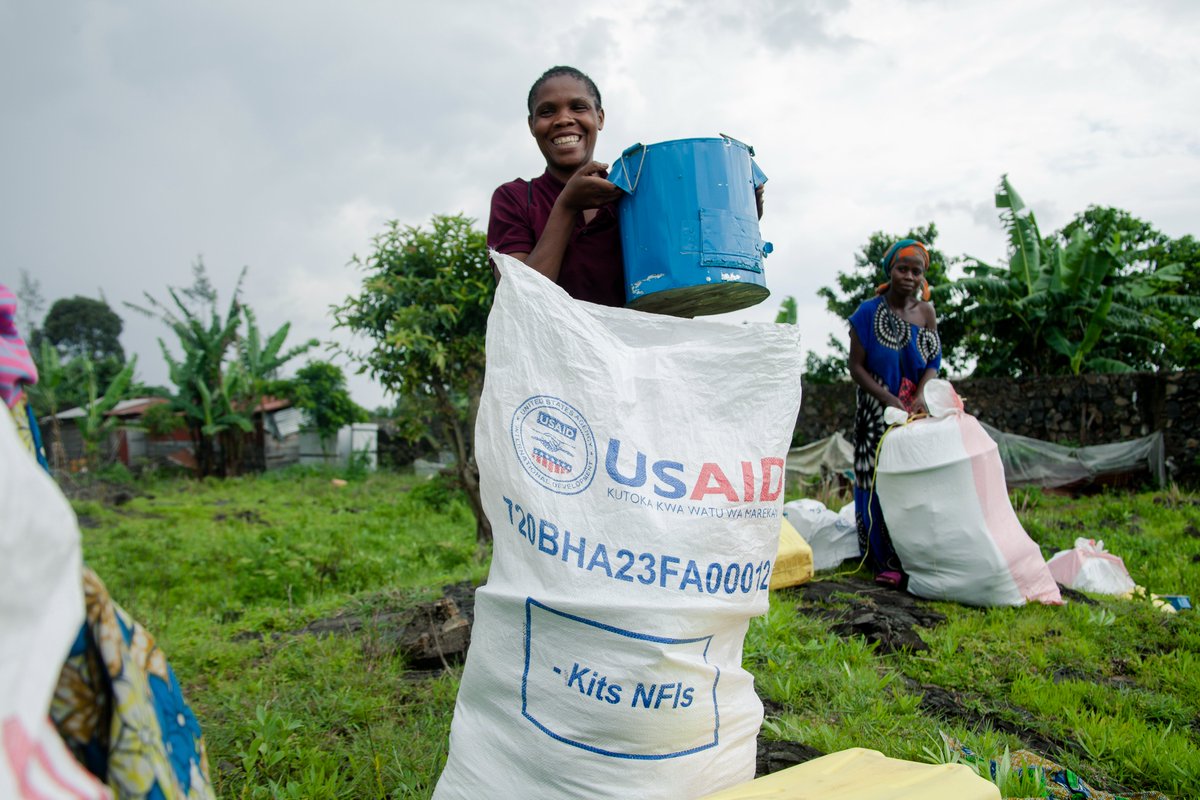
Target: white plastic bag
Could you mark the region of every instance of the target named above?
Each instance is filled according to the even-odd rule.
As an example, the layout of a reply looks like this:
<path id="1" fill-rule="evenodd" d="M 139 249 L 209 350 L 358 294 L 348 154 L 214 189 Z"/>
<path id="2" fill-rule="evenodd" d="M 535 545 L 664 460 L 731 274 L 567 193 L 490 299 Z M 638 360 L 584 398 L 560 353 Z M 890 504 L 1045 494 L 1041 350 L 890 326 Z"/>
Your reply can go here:
<path id="1" fill-rule="evenodd" d="M 88 800 L 112 797 L 109 791 L 79 765 L 49 721 L 48 711 L 62 665 L 84 619 L 80 539 L 76 519 L 66 499 L 21 442 L 9 411 L 0 403 L 0 507 L 5 515 L 0 528 L 0 798 L 69 798 Z"/>
<path id="2" fill-rule="evenodd" d="M 1027 536 L 1010 504 L 998 448 L 974 417 L 965 413 L 957 394 L 946 380 L 930 380 L 925 388 L 925 401 L 932 416 L 889 430 L 883 438 L 877 463 L 875 485 L 894 548 L 909 578 L 908 590 L 917 596 L 982 606 L 1021 605 L 1028 601 L 1061 604 L 1061 595 L 1036 543 Z"/>
<path id="3" fill-rule="evenodd" d="M 818 500 L 805 498 L 789 502 L 784 505 L 784 512 L 788 520 L 809 545 L 813 552 L 813 568 L 818 571 L 834 568 L 847 558 L 856 558 L 860 556 L 853 504 L 848 504 L 849 513 L 832 511 Z"/>
<path id="4" fill-rule="evenodd" d="M 1076 539 L 1074 549 L 1057 552 L 1047 563 L 1049 570 L 1057 582 L 1075 590 L 1114 595 L 1124 595 L 1133 591 L 1135 585 L 1121 558 L 1106 551 L 1102 540 L 1094 540 L 1082 537 Z"/>
<path id="5" fill-rule="evenodd" d="M 482 502 L 495 534 L 489 582 L 476 593 L 475 624 L 452 724 L 449 759 L 434 794 L 435 799 L 694 798 L 752 777 L 762 709 L 740 659 L 749 618 L 766 611 L 772 566 L 779 539 L 784 460 L 799 406 L 799 381 L 801 353 L 795 325 L 741 325 L 661 316 L 579 302 L 520 262 L 493 253 L 502 275 L 488 324 L 487 373 L 476 433 Z"/>

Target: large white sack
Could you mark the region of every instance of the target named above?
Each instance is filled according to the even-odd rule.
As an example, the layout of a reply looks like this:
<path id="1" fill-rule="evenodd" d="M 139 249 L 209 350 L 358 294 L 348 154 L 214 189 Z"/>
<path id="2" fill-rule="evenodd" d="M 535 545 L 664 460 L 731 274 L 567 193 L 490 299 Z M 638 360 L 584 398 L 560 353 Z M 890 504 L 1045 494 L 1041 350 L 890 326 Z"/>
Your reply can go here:
<path id="1" fill-rule="evenodd" d="M 813 550 L 813 569 L 819 571 L 834 568 L 847 558 L 856 558 L 860 556 L 853 504 L 849 504 L 850 514 L 834 512 L 818 500 L 806 498 L 784 503 L 784 514 Z"/>
<path id="2" fill-rule="evenodd" d="M 752 777 L 762 708 L 740 660 L 748 619 L 766 611 L 772 565 L 779 539 L 784 461 L 799 405 L 801 354 L 796 326 L 680 319 L 580 303 L 521 263 L 493 253 L 502 276 L 488 324 L 487 374 L 476 433 L 481 496 L 496 539 L 488 582 L 476 593 L 474 630 L 452 724 L 449 759 L 433 796 L 438 799 L 694 798 Z"/>
<path id="3" fill-rule="evenodd" d="M 908 591 L 923 598 L 952 600 L 976 606 L 1022 605 L 1027 601 L 1061 603 L 1061 596 L 1038 547 L 1024 531 L 1010 504 L 998 447 L 975 418 L 965 413 L 949 382 L 936 380 L 928 383 L 925 398 L 932 416 L 892 429 L 884 435 L 877 462 L 875 487 L 895 550 L 909 576 Z"/>
<path id="4" fill-rule="evenodd" d="M 109 798 L 112 794 L 78 764 L 49 720 L 48 711 L 62 665 L 84 619 L 80 538 L 75 516 L 65 498 L 22 443 L 8 409 L 0 403 L 0 507 L 5 515 L 0 528 L 0 798 Z"/>

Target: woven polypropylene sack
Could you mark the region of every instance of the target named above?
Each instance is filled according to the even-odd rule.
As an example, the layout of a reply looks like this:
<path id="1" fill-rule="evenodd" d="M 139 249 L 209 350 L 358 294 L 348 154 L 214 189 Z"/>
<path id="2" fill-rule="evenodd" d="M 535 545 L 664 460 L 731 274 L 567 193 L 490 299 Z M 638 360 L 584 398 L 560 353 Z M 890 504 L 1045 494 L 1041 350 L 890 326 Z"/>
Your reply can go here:
<path id="1" fill-rule="evenodd" d="M 925 397 L 932 416 L 887 431 L 881 444 L 875 474 L 875 487 L 894 547 L 908 576 L 908 592 L 923 598 L 955 601 L 976 606 L 1019 606 L 1028 601 L 1061 604 L 1061 595 L 1036 543 L 1026 534 L 1010 503 L 998 449 L 977 420 L 962 410 L 962 404 L 948 382 L 934 379 L 928 382 Z"/>
<path id="2" fill-rule="evenodd" d="M 487 327 L 487 375 L 475 434 L 481 496 L 495 538 L 489 581 L 475 595 L 475 623 L 451 730 L 449 759 L 433 796 L 439 800 L 475 798 L 693 798 L 752 777 L 762 710 L 750 675 L 740 667 L 748 619 L 765 611 L 780 527 L 785 458 L 799 406 L 801 354 L 796 326 L 688 320 L 579 303 L 522 263 L 493 253 L 502 276 Z"/>
<path id="3" fill-rule="evenodd" d="M 62 666 L 84 619 L 81 546 L 76 518 L 68 502 L 22 442 L 7 408 L 0 402 L 0 508 L 4 508 L 4 520 L 0 527 L 0 798 L 72 798 L 76 800 L 103 800 L 112 794 L 76 761 L 49 720 L 48 712 Z"/>
<path id="4" fill-rule="evenodd" d="M 813 566 L 815 570 L 827 570 L 838 566 L 846 559 L 860 556 L 857 533 L 852 504 L 849 508 L 849 513 L 833 511 L 816 499 L 802 498 L 785 504 L 783 513 L 811 548 L 813 556 Z"/>

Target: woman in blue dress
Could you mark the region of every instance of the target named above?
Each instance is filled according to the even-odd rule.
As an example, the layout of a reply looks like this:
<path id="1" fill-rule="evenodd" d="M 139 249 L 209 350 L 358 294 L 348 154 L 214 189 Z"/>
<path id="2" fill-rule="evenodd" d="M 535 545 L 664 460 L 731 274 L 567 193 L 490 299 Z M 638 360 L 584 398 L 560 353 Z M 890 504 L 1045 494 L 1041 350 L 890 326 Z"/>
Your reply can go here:
<path id="1" fill-rule="evenodd" d="M 856 386 L 857 407 L 855 419 L 855 502 L 860 551 L 868 554 L 878 582 L 903 587 L 905 577 L 873 489 L 876 452 L 886 427 L 883 418 L 885 407 L 892 406 L 912 414 L 924 411 L 923 389 L 926 382 L 937 375 L 941 359 L 941 344 L 936 328 L 936 317 L 925 278 L 931 260 L 926 246 L 915 239 L 902 239 L 891 246 L 880 263 L 888 282 L 879 287 L 876 297 L 863 302 L 850 318 L 849 372 Z"/>

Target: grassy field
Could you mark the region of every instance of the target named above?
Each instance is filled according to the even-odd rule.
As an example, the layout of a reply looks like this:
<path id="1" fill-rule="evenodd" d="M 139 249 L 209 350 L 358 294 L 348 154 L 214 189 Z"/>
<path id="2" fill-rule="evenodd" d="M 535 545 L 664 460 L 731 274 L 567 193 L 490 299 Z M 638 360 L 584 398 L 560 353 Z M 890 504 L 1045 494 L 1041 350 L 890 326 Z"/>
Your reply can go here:
<path id="1" fill-rule="evenodd" d="M 336 488 L 329 474 L 287 472 L 228 481 L 149 480 L 130 485 L 134 498 L 118 505 L 101 499 L 76 499 L 86 558 L 119 601 L 158 636 L 204 729 L 214 782 L 222 798 L 426 798 L 444 763 L 459 668 L 435 676 L 408 673 L 402 660 L 371 625 L 352 635 L 312 636 L 299 629 L 335 613 L 409 604 L 439 596 L 444 584 L 485 578 L 487 566 L 478 557 L 469 510 L 454 494 L 407 476 L 376 474 Z M 941 732 L 987 756 L 1028 746 L 1075 770 L 1100 788 L 1162 791 L 1175 798 L 1200 797 L 1200 621 L 1194 612 L 1168 616 L 1144 602 L 1099 598 L 1095 604 L 984 610 L 931 602 L 946 622 L 920 631 L 928 651 L 882 654 L 859 638 L 837 636 L 795 589 L 774 594 L 769 614 L 751 624 L 745 660 L 769 709 L 764 737 L 799 742 L 826 752 L 859 745 L 917 761 L 946 759 Z M 1023 490 L 1012 498 L 1025 527 L 1047 555 L 1070 546 L 1078 535 L 1101 538 L 1111 551 L 1123 556 L 1135 580 L 1155 592 L 1200 595 L 1200 498 L 1176 491 L 1072 499 Z M 953 693 L 960 714 L 936 716 L 926 702 L 933 689 Z"/>

